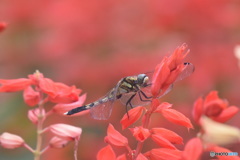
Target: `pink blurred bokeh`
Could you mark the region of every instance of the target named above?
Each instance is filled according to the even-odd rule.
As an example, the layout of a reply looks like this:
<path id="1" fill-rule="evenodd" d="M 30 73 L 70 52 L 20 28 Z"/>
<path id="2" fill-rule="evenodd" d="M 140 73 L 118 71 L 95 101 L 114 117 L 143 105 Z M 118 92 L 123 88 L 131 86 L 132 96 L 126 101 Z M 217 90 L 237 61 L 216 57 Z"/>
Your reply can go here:
<path id="1" fill-rule="evenodd" d="M 199 96 L 204 96 L 212 90 L 218 90 L 220 98 L 225 98 L 233 105 L 240 106 L 239 95 L 240 70 L 237 59 L 234 55 L 234 48 L 240 44 L 240 0 L 194 0 L 190 1 L 158 0 L 149 1 L 145 0 L 138 1 L 84 0 L 44 0 L 40 1 L 18 0 L 0 0 L 0 22 L 7 23 L 7 28 L 0 33 L 0 79 L 24 78 L 38 69 L 46 76 L 56 81 L 71 85 L 75 85 L 88 95 L 86 103 L 93 101 L 107 93 L 122 77 L 152 71 L 165 55 L 170 55 L 175 48 L 183 43 L 187 43 L 191 51 L 186 60 L 195 65 L 195 72 L 188 78 L 176 84 L 171 92 L 161 100 L 173 103 L 173 107 L 191 119 L 192 105 Z M 79 159 L 95 159 L 97 153 L 104 145 L 104 137 L 108 123 L 112 123 L 117 130 L 122 131 L 119 122 L 125 111 L 125 107 L 117 101 L 112 116 L 108 121 L 98 121 L 91 119 L 89 115 L 70 118 L 56 115 L 46 120 L 45 126 L 56 123 L 66 123 L 82 127 L 83 131 L 80 141 L 78 153 Z M 0 134 L 5 131 L 20 135 L 34 148 L 36 135 L 35 128 L 27 118 L 28 107 L 24 104 L 20 93 L 7 94 L 1 92 L 0 97 L 1 106 L 0 117 Z M 169 128 L 184 137 L 184 144 L 197 133 L 198 129 L 188 132 L 185 128 L 170 124 L 161 117 L 157 116 L 153 119 L 151 127 L 159 126 Z M 60 150 L 54 149 L 44 154 L 43 159 L 56 159 L 60 160 L 73 159 L 73 143 Z M 32 155 L 23 149 L 9 150 L 0 148 L 0 159 L 32 159 Z M 239 114 L 227 123 L 240 128 Z M 133 149 L 136 143 L 129 130 L 124 130 L 123 134 L 128 136 L 131 140 Z M 227 146 L 230 150 L 240 153 L 239 146 L 234 144 Z M 143 151 L 148 151 L 149 148 L 156 147 L 151 141 L 147 142 Z M 177 146 L 180 150 L 184 146 Z M 50 134 L 46 136 L 47 140 L 51 135 Z"/>

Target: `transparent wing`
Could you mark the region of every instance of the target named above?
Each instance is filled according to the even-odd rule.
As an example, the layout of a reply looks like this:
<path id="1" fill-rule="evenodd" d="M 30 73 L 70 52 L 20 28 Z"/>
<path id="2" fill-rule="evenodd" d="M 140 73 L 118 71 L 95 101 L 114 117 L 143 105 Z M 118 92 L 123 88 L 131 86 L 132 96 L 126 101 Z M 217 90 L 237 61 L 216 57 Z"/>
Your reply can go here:
<path id="1" fill-rule="evenodd" d="M 120 80 L 117 85 L 105 96 L 104 97 L 99 99 L 97 102 L 99 102 L 99 104 L 91 108 L 90 111 L 91 117 L 98 120 L 105 120 L 109 119 L 110 116 L 112 112 L 113 103 L 114 103 L 116 99 L 117 92 L 118 86 L 119 88 Z M 106 101 L 102 103 L 103 98 L 104 99 L 106 99 Z"/>
<path id="2" fill-rule="evenodd" d="M 187 77 L 189 76 L 194 72 L 195 68 L 193 64 L 191 63 L 186 62 L 185 64 L 184 62 L 185 67 L 183 71 L 181 73 L 177 78 L 175 82 L 182 80 Z"/>
<path id="3" fill-rule="evenodd" d="M 113 103 L 115 101 L 111 100 L 108 100 L 108 101 L 95 106 L 90 109 L 90 113 L 92 118 L 94 119 L 101 120 L 107 120 L 110 116 L 112 111 Z"/>

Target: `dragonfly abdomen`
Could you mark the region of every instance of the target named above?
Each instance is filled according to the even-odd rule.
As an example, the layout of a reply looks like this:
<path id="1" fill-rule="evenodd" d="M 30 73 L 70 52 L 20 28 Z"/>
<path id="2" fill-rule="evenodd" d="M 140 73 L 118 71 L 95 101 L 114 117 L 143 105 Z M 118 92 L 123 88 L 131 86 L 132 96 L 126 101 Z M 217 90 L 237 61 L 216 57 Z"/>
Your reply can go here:
<path id="1" fill-rule="evenodd" d="M 99 100 L 83 106 L 75 108 L 65 113 L 67 115 L 71 115 L 85 110 L 92 109 L 90 108 L 95 107 L 99 105 L 108 101 L 110 99 L 107 97 L 105 97 Z"/>

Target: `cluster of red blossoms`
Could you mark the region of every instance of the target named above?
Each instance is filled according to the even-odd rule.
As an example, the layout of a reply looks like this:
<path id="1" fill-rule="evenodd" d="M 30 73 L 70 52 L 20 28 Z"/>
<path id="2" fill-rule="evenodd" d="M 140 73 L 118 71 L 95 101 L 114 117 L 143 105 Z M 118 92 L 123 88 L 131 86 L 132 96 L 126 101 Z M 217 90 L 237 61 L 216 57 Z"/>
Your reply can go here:
<path id="1" fill-rule="evenodd" d="M 151 119 L 151 115 L 156 113 L 160 114 L 172 123 L 193 129 L 193 126 L 188 118 L 181 113 L 174 109 L 172 109 L 172 104 L 165 102 L 162 103 L 156 98 L 164 94 L 171 84 L 175 82 L 177 77 L 184 71 L 183 60 L 189 51 L 185 52 L 186 48 L 185 44 L 176 49 L 172 56 L 168 57 L 165 57 L 161 63 L 157 65 L 153 77 L 153 84 L 151 89 L 153 98 L 149 109 L 141 106 L 135 108 L 129 111 L 129 118 L 126 113 L 121 121 L 122 129 L 125 129 L 135 122 L 141 119 L 141 125 L 129 129 L 133 136 L 138 141 L 136 149 L 131 149 L 128 139 L 115 129 L 113 125 L 109 124 L 105 141 L 108 145 L 99 151 L 97 157 L 98 160 L 146 160 L 150 159 L 153 160 L 194 160 L 199 159 L 204 152 L 232 152 L 225 148 L 218 146 L 220 144 L 229 144 L 233 142 L 240 142 L 240 129 L 217 123 L 218 122 L 225 122 L 235 115 L 239 109 L 235 106 L 228 106 L 228 102 L 219 98 L 216 91 L 211 92 L 205 99 L 199 98 L 194 105 L 193 116 L 196 123 L 200 125 L 201 129 L 197 137 L 190 140 L 185 146 L 184 150 L 182 152 L 173 145 L 176 144 L 183 144 L 183 138 L 174 132 L 165 128 L 158 127 L 149 129 L 148 127 Z M 145 140 L 150 139 L 157 144 L 160 148 L 154 148 L 142 154 L 142 150 Z M 112 146 L 122 147 L 126 148 L 126 152 L 121 155 L 116 156 Z M 216 158 L 224 160 L 232 159 L 239 160 L 239 156 L 218 156 Z M 208 120 L 210 119 L 215 121 Z"/>
<path id="2" fill-rule="evenodd" d="M 31 148 L 28 144 L 25 143 L 23 139 L 19 136 L 5 132 L 0 137 L 0 144 L 5 148 L 11 149 L 19 147 L 25 147 L 29 150 L 35 155 L 35 159 L 38 159 L 40 155 L 46 151 L 51 148 L 63 148 L 70 141 L 79 140 L 82 132 L 81 128 L 65 124 L 54 124 L 49 126 L 45 128 L 43 126 L 45 119 L 53 113 L 57 113 L 62 115 L 65 112 L 71 109 L 81 105 L 85 102 L 86 95 L 78 96 L 82 91 L 74 86 L 68 86 L 62 83 L 52 81 L 52 80 L 43 76 L 44 75 L 37 71 L 33 74 L 28 76 L 28 78 L 13 79 L 9 80 L 0 79 L 0 92 L 14 92 L 23 90 L 23 96 L 25 103 L 31 106 L 39 106 L 36 108 L 28 111 L 28 117 L 33 124 L 37 126 L 37 135 L 38 139 L 36 149 Z M 47 146 L 41 146 L 42 142 L 40 142 L 42 135 L 49 130 L 54 135 Z M 43 104 L 50 102 L 54 105 L 50 111 L 46 111 Z M 71 104 L 65 104 L 69 102 Z"/>
<path id="3" fill-rule="evenodd" d="M 227 101 L 219 98 L 216 91 L 210 92 L 205 99 L 200 98 L 195 102 L 193 112 L 193 117 L 196 123 L 201 127 L 198 135 L 187 143 L 183 151 L 176 148 L 173 144 L 183 144 L 183 138 L 176 133 L 168 129 L 160 127 L 149 128 L 152 114 L 159 114 L 169 121 L 174 124 L 183 126 L 189 129 L 193 129 L 193 125 L 188 118 L 178 111 L 172 108 L 172 104 L 165 102 L 161 103 L 158 98 L 166 93 L 171 86 L 179 77 L 184 72 L 185 66 L 183 60 L 189 52 L 189 50 L 185 51 L 187 47 L 185 43 L 182 46 L 178 47 L 170 57 L 165 57 L 160 64 L 158 64 L 154 71 L 151 89 L 152 98 L 150 106 L 148 108 L 140 106 L 134 108 L 124 115 L 120 122 L 123 130 L 128 128 L 137 142 L 136 148 L 132 149 L 128 139 L 115 129 L 113 125 L 109 124 L 105 141 L 108 145 L 100 150 L 97 155 L 98 160 L 166 160 L 188 160 L 199 159 L 203 153 L 211 151 L 216 152 L 229 152 L 231 151 L 218 145 L 232 143 L 240 140 L 240 129 L 223 124 L 222 123 L 233 117 L 239 110 L 236 106 L 229 106 Z M 23 90 L 24 102 L 30 106 L 39 106 L 35 109 L 29 110 L 28 117 L 37 127 L 37 143 L 36 150 L 27 145 L 21 137 L 8 133 L 3 133 L 0 137 L 0 142 L 3 147 L 11 149 L 23 146 L 29 150 L 35 155 L 35 159 L 39 159 L 40 155 L 50 148 L 62 148 L 70 141 L 78 141 L 83 129 L 65 124 L 54 124 L 44 128 L 43 123 L 47 117 L 54 113 L 62 114 L 74 108 L 82 105 L 85 100 L 86 95 L 79 96 L 82 91 L 74 86 L 68 86 L 62 83 L 56 82 L 44 77 L 39 71 L 26 78 L 7 80 L 0 79 L 0 92 L 14 92 Z M 52 132 L 54 135 L 47 146 L 43 147 L 41 142 L 43 134 L 48 131 Z M 143 152 L 143 147 L 146 139 L 150 139 L 160 147 Z M 123 147 L 127 151 L 117 156 L 112 146 Z M 47 101 L 55 104 L 49 111 L 45 112 L 44 105 Z M 239 160 L 239 156 L 233 156 L 229 157 L 223 156 L 217 156 L 218 159 L 232 159 Z M 129 128 L 132 124 L 141 119 L 141 125 Z M 77 159 L 76 146 L 75 151 L 75 159 Z"/>

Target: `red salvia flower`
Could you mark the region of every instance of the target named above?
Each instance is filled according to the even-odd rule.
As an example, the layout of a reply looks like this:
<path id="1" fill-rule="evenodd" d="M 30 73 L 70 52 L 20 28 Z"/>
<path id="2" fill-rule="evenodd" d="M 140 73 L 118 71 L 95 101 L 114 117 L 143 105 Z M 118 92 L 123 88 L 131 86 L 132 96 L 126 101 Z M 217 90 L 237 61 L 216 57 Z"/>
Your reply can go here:
<path id="1" fill-rule="evenodd" d="M 130 129 L 133 135 L 138 141 L 142 142 L 146 140 L 150 135 L 150 131 L 147 129 L 140 126 L 141 127 L 130 128 L 132 129 Z"/>
<path id="2" fill-rule="evenodd" d="M 0 79 L 0 84 L 1 84 L 0 88 L 0 92 L 14 92 L 23 90 L 29 86 L 30 84 L 31 86 L 32 81 L 30 79 L 24 78 L 21 78 L 17 79 L 9 79 L 11 80 Z"/>
<path id="3" fill-rule="evenodd" d="M 177 160 L 181 159 L 182 153 L 181 151 L 173 149 L 163 148 L 159 148 L 157 149 L 153 149 L 146 154 L 148 158 L 149 157 L 152 160 Z"/>
<path id="4" fill-rule="evenodd" d="M 98 152 L 97 156 L 97 160 L 115 160 L 116 158 L 116 157 L 115 153 L 110 145 L 107 145 L 107 146 L 103 148 Z"/>
<path id="5" fill-rule="evenodd" d="M 225 122 L 234 116 L 239 110 L 236 106 L 229 106 L 228 102 L 225 100 L 219 98 L 218 95 L 217 91 L 212 91 L 207 95 L 205 99 L 200 98 L 195 102 L 193 112 L 193 116 L 195 121 L 199 124 L 200 117 L 203 115 L 204 115 L 216 121 L 221 122 Z"/>
<path id="6" fill-rule="evenodd" d="M 155 107 L 155 108 L 154 112 L 158 112 L 160 113 L 163 111 L 161 110 L 167 109 L 172 107 L 172 104 L 171 104 L 167 102 L 164 102 L 162 103 Z M 160 100 L 155 99 L 158 101 Z"/>
<path id="7" fill-rule="evenodd" d="M 28 86 L 28 87 L 24 89 L 23 95 L 25 103 L 29 105 L 30 106 L 34 106 L 38 104 L 40 100 L 40 93 L 35 91 L 31 86 Z"/>
<path id="8" fill-rule="evenodd" d="M 122 128 L 125 129 L 132 124 L 138 120 L 141 116 L 144 110 L 146 110 L 145 107 L 142 106 L 136 107 L 127 112 L 121 120 L 120 123 L 122 124 Z"/>
<path id="9" fill-rule="evenodd" d="M 201 140 L 198 138 L 194 138 L 190 140 L 189 140 L 184 149 L 183 154 L 183 159 L 186 160 L 192 160 L 197 159 L 195 160 L 199 159 L 199 158 L 201 155 L 203 151 L 203 146 Z"/>
<path id="10" fill-rule="evenodd" d="M 176 148 L 170 141 L 158 134 L 152 134 L 151 136 L 152 140 L 158 144 L 160 146 L 166 148 L 172 149 L 176 149 Z"/>
<path id="11" fill-rule="evenodd" d="M 161 96 L 169 87 L 177 78 L 180 73 L 184 70 L 184 67 L 183 60 L 189 52 L 189 50 L 187 51 L 185 51 L 188 45 L 184 44 L 182 46 L 178 47 L 170 57 L 165 57 L 160 64 L 157 65 L 154 72 L 153 77 L 151 91 L 154 98 L 157 97 Z"/>
<path id="12" fill-rule="evenodd" d="M 83 95 L 78 98 L 78 101 L 71 103 L 59 103 L 54 106 L 52 110 L 54 112 L 62 115 L 64 113 L 72 109 L 83 105 L 83 104 L 86 99 L 86 94 Z M 85 110 L 87 111 L 80 112 L 76 114 L 73 115 L 79 115 L 77 116 L 84 114 L 85 114 L 89 112 L 89 110 Z"/>
<path id="13" fill-rule="evenodd" d="M 81 92 L 81 90 L 76 88 L 77 87 L 73 86 L 70 87 L 62 83 L 57 82 L 53 82 L 51 79 L 45 78 L 41 78 L 39 81 L 39 86 L 41 90 L 49 96 L 49 100 L 55 103 L 69 103 L 74 102 L 78 100 L 78 97 Z"/>
<path id="14" fill-rule="evenodd" d="M 109 124 L 107 131 L 107 135 L 105 139 L 106 142 L 112 144 L 116 146 L 127 146 L 128 144 L 128 139 L 121 134 L 114 128 L 112 124 Z"/>
<path id="15" fill-rule="evenodd" d="M 174 144 L 183 144 L 183 140 L 182 137 L 181 137 L 176 133 L 170 130 L 163 128 L 152 128 L 151 131 L 152 134 L 159 135 L 166 139 L 170 142 Z"/>
<path id="16" fill-rule="evenodd" d="M 168 108 L 164 109 L 161 109 L 161 114 L 169 121 L 175 124 L 176 124 L 187 127 L 188 128 L 193 128 L 193 125 L 192 125 L 190 120 L 184 115 L 176 110 Z"/>
<path id="17" fill-rule="evenodd" d="M 65 124 L 59 124 L 61 123 L 52 125 L 49 127 L 51 132 L 57 136 L 67 140 L 71 140 L 70 141 L 75 139 L 79 140 L 82 132 L 82 129 L 78 127 L 73 126 Z"/>

